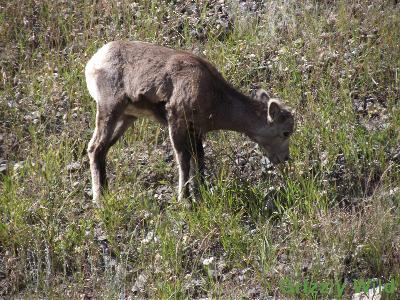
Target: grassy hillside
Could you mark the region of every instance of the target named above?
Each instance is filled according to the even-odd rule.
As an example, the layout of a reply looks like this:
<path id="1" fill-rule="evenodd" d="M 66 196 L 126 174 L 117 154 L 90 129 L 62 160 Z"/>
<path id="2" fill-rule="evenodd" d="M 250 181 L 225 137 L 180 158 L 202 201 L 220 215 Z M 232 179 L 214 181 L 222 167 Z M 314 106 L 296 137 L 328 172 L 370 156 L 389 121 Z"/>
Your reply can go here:
<path id="1" fill-rule="evenodd" d="M 336 287 L 331 286 L 313 296 L 303 283 L 343 283 L 346 300 L 355 291 L 354 280 L 377 278 L 383 283 L 396 279 L 398 293 L 386 293 L 390 300 L 400 298 L 400 5 L 393 1 L 264 1 L 151 1 L 123 1 L 11 0 L 0 5 L 0 298 L 91 299 L 208 299 L 338 298 Z M 86 148 L 94 127 L 95 104 L 87 92 L 83 70 L 87 61 L 102 44 L 115 39 L 143 40 L 190 51 L 207 57 L 235 87 L 247 93 L 260 86 L 296 110 L 296 130 L 291 143 L 292 163 L 275 169 L 266 163 L 256 145 L 240 134 L 224 132 L 209 133 L 206 141 L 207 185 L 202 189 L 200 202 L 191 209 L 176 200 L 177 170 L 166 129 L 148 120 L 140 120 L 109 153 L 110 192 L 98 208 L 90 202 L 90 176 Z M 286 289 L 288 282 L 302 284 L 295 296 Z"/>

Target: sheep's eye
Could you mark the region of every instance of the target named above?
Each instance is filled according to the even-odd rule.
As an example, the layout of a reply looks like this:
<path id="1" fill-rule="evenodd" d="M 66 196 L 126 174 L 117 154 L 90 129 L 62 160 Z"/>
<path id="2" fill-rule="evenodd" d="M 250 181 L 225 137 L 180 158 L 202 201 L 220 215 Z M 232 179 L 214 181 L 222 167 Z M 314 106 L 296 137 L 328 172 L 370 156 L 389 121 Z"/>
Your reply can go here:
<path id="1" fill-rule="evenodd" d="M 284 132 L 283 135 L 286 139 L 287 138 L 291 135 L 291 132 L 287 131 L 288 132 Z"/>

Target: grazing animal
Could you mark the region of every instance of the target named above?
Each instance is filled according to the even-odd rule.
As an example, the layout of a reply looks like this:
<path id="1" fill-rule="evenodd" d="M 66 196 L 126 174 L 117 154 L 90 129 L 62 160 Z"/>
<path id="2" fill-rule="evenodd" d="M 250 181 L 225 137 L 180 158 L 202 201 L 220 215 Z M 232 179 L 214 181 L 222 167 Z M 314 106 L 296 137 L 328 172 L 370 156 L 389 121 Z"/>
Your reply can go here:
<path id="1" fill-rule="evenodd" d="M 201 180 L 204 170 L 204 153 L 202 140 L 205 133 L 215 130 L 230 130 L 243 133 L 262 147 L 273 164 L 289 160 L 289 137 L 293 133 L 294 119 L 291 111 L 278 100 L 269 98 L 265 91 L 258 90 L 254 99 L 244 95 L 230 85 L 212 65 L 204 59 L 190 53 L 139 41 L 114 41 L 105 45 L 96 52 L 86 65 L 85 73 L 88 90 L 97 103 L 96 125 L 93 136 L 88 146 L 92 181 L 93 199 L 96 203 L 107 184 L 106 175 L 106 155 L 108 150 L 139 117 L 149 117 L 168 127 L 179 170 L 178 199 L 189 196 L 189 187 L 190 171 L 198 172 Z"/>

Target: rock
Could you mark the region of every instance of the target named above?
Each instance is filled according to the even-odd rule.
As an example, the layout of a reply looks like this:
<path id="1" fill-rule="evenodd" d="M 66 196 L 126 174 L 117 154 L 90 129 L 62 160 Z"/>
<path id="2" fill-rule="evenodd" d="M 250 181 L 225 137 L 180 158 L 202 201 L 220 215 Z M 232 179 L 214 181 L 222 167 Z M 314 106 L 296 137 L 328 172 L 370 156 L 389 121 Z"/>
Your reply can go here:
<path id="1" fill-rule="evenodd" d="M 77 162 L 73 162 L 69 164 L 66 167 L 67 171 L 76 171 L 80 169 L 81 167 L 81 163 Z"/>
<path id="2" fill-rule="evenodd" d="M 203 263 L 204 266 L 208 266 L 213 263 L 213 261 L 216 259 L 213 257 L 209 257 L 211 258 L 204 259 L 202 263 Z"/>
<path id="3" fill-rule="evenodd" d="M 371 300 L 369 299 L 380 300 L 381 298 L 381 294 L 379 294 L 379 292 L 374 289 L 370 289 L 367 296 L 364 292 L 360 293 L 353 294 L 351 299 L 354 300 Z"/>
<path id="4" fill-rule="evenodd" d="M 80 184 L 80 182 L 78 181 L 74 181 L 76 182 L 73 182 L 71 186 L 74 188 L 77 188 Z"/>
<path id="5" fill-rule="evenodd" d="M 93 194 L 92 188 L 90 187 L 84 189 L 84 193 L 85 197 L 90 198 L 92 198 Z"/>
<path id="6" fill-rule="evenodd" d="M 261 292 L 261 288 L 259 287 L 251 287 L 247 292 L 247 294 L 250 299 L 254 299 L 260 296 Z"/>
<path id="7" fill-rule="evenodd" d="M 141 244 L 149 244 L 151 242 L 158 242 L 159 240 L 157 236 L 155 235 L 154 231 L 149 231 L 146 236 L 141 242 Z"/>
<path id="8" fill-rule="evenodd" d="M 237 165 L 242 167 L 246 165 L 247 162 L 245 158 L 240 156 L 238 156 L 235 160 L 235 162 Z"/>
<path id="9" fill-rule="evenodd" d="M 400 164 L 400 145 L 395 149 L 393 150 L 390 156 L 390 160 L 396 163 Z"/>
<path id="10" fill-rule="evenodd" d="M 81 294 L 80 295 L 80 299 L 83 300 L 90 300 L 94 298 L 90 295 L 85 293 Z"/>
<path id="11" fill-rule="evenodd" d="M 137 277 L 137 278 L 131 290 L 134 293 L 143 292 L 148 279 L 148 277 L 146 274 L 142 273 Z"/>
<path id="12" fill-rule="evenodd" d="M 0 174 L 4 174 L 5 175 L 7 173 L 8 169 L 7 161 L 0 161 Z"/>
<path id="13" fill-rule="evenodd" d="M 98 242 L 99 241 L 107 241 L 107 236 L 104 234 L 97 237 Z"/>
<path id="14" fill-rule="evenodd" d="M 193 279 L 191 278 L 191 274 L 188 274 L 185 276 L 186 282 L 184 285 L 184 289 L 187 290 L 196 290 L 201 288 L 205 283 L 204 279 Z"/>
<path id="15" fill-rule="evenodd" d="M 20 162 L 15 163 L 13 167 L 13 170 L 16 171 L 22 167 L 24 163 L 24 161 L 20 161 Z"/>

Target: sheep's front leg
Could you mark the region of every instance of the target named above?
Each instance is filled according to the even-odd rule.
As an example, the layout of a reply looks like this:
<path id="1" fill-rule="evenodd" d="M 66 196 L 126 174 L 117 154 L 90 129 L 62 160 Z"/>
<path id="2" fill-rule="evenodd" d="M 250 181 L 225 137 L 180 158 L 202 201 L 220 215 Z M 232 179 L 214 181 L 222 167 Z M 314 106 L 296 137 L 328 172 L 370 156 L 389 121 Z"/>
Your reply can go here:
<path id="1" fill-rule="evenodd" d="M 178 200 L 180 201 L 184 198 L 188 198 L 189 194 L 190 165 L 191 156 L 188 144 L 189 139 L 188 134 L 179 132 L 170 125 L 169 128 L 169 133 L 179 170 Z"/>
<path id="2" fill-rule="evenodd" d="M 200 185 L 204 184 L 204 171 L 205 167 L 204 158 L 204 151 L 202 141 L 202 136 L 200 135 L 194 135 L 193 137 L 192 152 L 192 158 L 191 163 L 192 161 L 191 172 L 193 173 L 191 176 L 196 179 L 194 180 L 193 191 L 195 197 L 196 195 L 196 198 L 200 198 Z"/>

